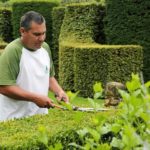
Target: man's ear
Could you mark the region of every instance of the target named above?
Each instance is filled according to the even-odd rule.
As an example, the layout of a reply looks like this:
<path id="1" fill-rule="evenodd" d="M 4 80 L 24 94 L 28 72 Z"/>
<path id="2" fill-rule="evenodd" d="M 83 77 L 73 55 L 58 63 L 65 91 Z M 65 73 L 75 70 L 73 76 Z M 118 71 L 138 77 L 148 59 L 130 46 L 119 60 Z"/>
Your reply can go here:
<path id="1" fill-rule="evenodd" d="M 23 36 L 25 32 L 25 29 L 22 27 L 20 27 L 20 32 L 21 36 Z"/>

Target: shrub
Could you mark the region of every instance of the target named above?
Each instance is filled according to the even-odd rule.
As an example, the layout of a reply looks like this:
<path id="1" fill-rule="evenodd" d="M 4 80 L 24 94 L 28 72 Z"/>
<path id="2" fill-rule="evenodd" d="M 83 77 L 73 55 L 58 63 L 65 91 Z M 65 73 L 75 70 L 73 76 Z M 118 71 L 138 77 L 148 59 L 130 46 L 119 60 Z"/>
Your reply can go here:
<path id="1" fill-rule="evenodd" d="M 27 149 L 41 149 L 45 148 L 41 142 L 45 136 L 45 135 L 39 133 L 39 128 L 44 127 L 46 131 L 46 136 L 48 139 L 50 145 L 54 145 L 53 144 L 61 141 L 64 145 L 69 143 L 73 139 L 75 138 L 77 134 L 74 135 L 75 130 L 85 126 L 85 125 L 90 126 L 92 125 L 92 119 L 95 114 L 93 113 L 87 113 L 72 111 L 65 111 L 53 109 L 53 111 L 51 108 L 48 115 L 38 115 L 31 117 L 26 118 L 18 119 L 11 121 L 1 122 L 0 125 L 0 132 L 1 130 L 0 139 L 0 149 L 6 149 L 4 150 L 12 149 L 10 150 L 22 149 L 26 150 Z M 82 101 L 80 98 L 80 102 Z"/>
<path id="2" fill-rule="evenodd" d="M 96 42 L 101 43 L 105 43 L 105 39 L 103 31 L 103 23 L 102 21 L 105 13 L 104 12 L 104 7 L 100 5 L 98 5 L 94 3 L 90 3 L 84 4 L 84 3 L 82 4 L 78 4 L 70 5 L 66 7 L 65 15 L 61 30 L 60 38 L 60 42 L 64 42 L 65 41 L 69 43 L 69 42 L 88 43 L 94 43 Z M 100 27 L 101 25 L 101 29 Z"/>
<path id="3" fill-rule="evenodd" d="M 149 63 L 150 65 L 150 58 L 149 60 L 150 54 L 149 48 L 150 46 L 150 30 L 149 26 L 150 22 L 149 23 L 150 18 L 149 7 L 149 0 L 143 0 L 145 1 L 139 0 L 121 0 L 123 1 L 117 0 L 106 0 L 106 10 L 107 15 L 105 19 L 105 31 L 107 39 L 107 43 L 110 44 L 139 44 L 144 47 L 144 75 L 145 81 L 149 80 L 150 78 L 150 68 Z"/>
<path id="4" fill-rule="evenodd" d="M 84 46 L 78 46 L 74 47 L 74 88 L 75 90 L 79 90 L 81 94 L 85 97 L 89 96 L 91 97 L 93 96 L 93 92 L 92 85 L 97 81 L 103 82 L 104 87 L 107 82 L 113 81 L 125 83 L 125 81 L 129 80 L 132 72 L 136 73 L 140 73 L 140 72 L 142 68 L 142 57 L 142 47 L 138 46 L 127 45 L 123 46 L 115 45 L 86 45 Z"/>
<path id="5" fill-rule="evenodd" d="M 4 41 L 9 42 L 13 40 L 13 36 L 12 33 L 13 35 L 12 31 L 13 33 L 11 19 L 12 12 L 10 8 L 1 8 L 0 11 L 0 29 L 1 37 L 2 37 Z"/>
<path id="6" fill-rule="evenodd" d="M 83 43 L 95 43 L 95 41 L 102 43 L 105 41 L 103 37 L 102 30 L 98 30 L 100 23 L 102 27 L 102 21 L 104 14 L 104 9 L 105 8 L 100 5 L 95 4 L 91 4 L 87 3 L 89 4 L 79 4 L 66 6 L 65 15 L 61 29 L 59 40 L 59 81 L 65 90 L 74 90 L 74 69 L 73 65 L 74 51 L 73 46 L 76 45 Z M 69 44 L 69 46 L 66 45 Z"/>
<path id="7" fill-rule="evenodd" d="M 64 18 L 65 11 L 65 7 L 55 7 L 52 12 L 52 42 L 51 49 L 54 63 L 55 69 L 55 76 L 58 80 L 58 71 L 59 73 L 58 69 L 59 69 L 58 65 L 58 61 L 59 45 L 59 38 L 61 26 Z"/>
<path id="8" fill-rule="evenodd" d="M 97 115 L 94 120 L 95 120 L 95 127 L 90 128 L 88 127 L 83 128 L 82 130 L 78 130 L 77 132 L 80 138 L 79 140 L 84 144 L 78 144 L 75 139 L 74 143 L 70 143 L 70 145 L 74 146 L 75 149 L 84 149 L 88 150 L 93 149 L 103 149 L 108 150 L 115 149 L 119 150 L 132 149 L 150 149 L 150 137 L 148 132 L 150 129 L 149 123 L 150 117 L 150 110 L 149 112 L 150 103 L 149 94 L 150 82 L 145 83 L 144 85 L 140 83 L 140 79 L 139 79 L 138 75 L 132 74 L 132 80 L 125 83 L 128 91 L 125 91 L 119 90 L 120 95 L 121 94 L 123 100 L 119 105 L 117 114 L 110 118 L 106 116 Z"/>
<path id="9" fill-rule="evenodd" d="M 60 37 L 59 62 L 59 80 L 61 84 L 65 90 L 72 90 L 79 91 L 82 96 L 93 96 L 92 88 L 91 88 L 95 81 L 100 81 L 104 83 L 104 84 L 109 81 L 116 81 L 123 82 L 129 79 L 131 72 L 135 72 L 136 73 L 142 71 L 143 61 L 142 48 L 137 46 L 125 46 L 117 45 L 119 46 L 111 45 L 100 45 L 97 43 L 105 43 L 105 35 L 101 33 L 103 33 L 103 19 L 105 15 L 104 11 L 105 11 L 104 7 L 100 5 L 94 4 L 73 4 L 75 5 L 70 5 L 66 8 L 64 20 L 62 25 Z"/>

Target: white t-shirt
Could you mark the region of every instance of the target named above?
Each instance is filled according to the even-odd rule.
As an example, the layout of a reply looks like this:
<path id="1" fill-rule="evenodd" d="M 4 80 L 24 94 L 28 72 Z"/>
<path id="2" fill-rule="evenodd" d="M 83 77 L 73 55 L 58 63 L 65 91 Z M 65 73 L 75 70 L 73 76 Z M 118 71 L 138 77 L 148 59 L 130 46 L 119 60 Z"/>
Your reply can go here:
<path id="1" fill-rule="evenodd" d="M 31 51 L 22 46 L 21 41 L 19 38 L 11 43 L 7 46 L 4 52 L 0 57 L 0 85 L 17 85 L 23 89 L 27 91 L 28 91 L 40 94 L 47 96 L 48 95 L 49 83 L 49 78 L 50 76 L 54 76 L 54 71 L 53 64 L 51 59 L 51 55 L 49 53 L 50 51 L 48 46 L 45 42 L 41 48 L 35 51 Z M 31 116 L 37 114 L 45 114 L 49 113 L 47 108 L 42 108 L 38 107 L 35 103 L 27 101 L 20 100 L 16 100 L 8 97 L 1 94 L 0 97 L 0 121 L 16 118 L 19 118 L 27 116 Z"/>

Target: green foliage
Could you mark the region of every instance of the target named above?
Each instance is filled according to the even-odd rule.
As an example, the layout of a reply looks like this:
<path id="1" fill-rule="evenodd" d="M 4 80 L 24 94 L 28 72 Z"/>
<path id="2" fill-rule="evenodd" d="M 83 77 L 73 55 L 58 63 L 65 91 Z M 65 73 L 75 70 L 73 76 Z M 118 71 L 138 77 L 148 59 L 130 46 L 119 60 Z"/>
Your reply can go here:
<path id="1" fill-rule="evenodd" d="M 54 63 L 55 69 L 55 73 L 57 74 L 54 76 L 58 79 L 59 66 L 58 63 L 59 65 L 58 61 L 59 45 L 59 36 L 62 23 L 64 18 L 65 8 L 63 7 L 55 7 L 52 12 L 52 40 L 51 49 Z"/>
<path id="2" fill-rule="evenodd" d="M 96 82 L 93 86 L 94 95 L 94 99 L 97 99 L 102 97 L 104 89 L 103 90 L 101 82 Z"/>
<path id="3" fill-rule="evenodd" d="M 0 34 L 4 41 L 9 42 L 13 40 L 13 38 L 12 31 L 13 33 L 12 29 L 11 16 L 12 12 L 11 9 L 7 8 L 1 8 L 0 11 Z"/>
<path id="4" fill-rule="evenodd" d="M 0 0 L 0 2 L 4 2 L 3 3 L 8 1 L 10 0 Z"/>
<path id="5" fill-rule="evenodd" d="M 13 32 L 14 38 L 20 37 L 19 36 L 19 25 L 20 19 L 23 14 L 28 11 L 32 11 L 30 10 L 36 11 L 40 13 L 44 16 L 46 20 L 47 32 L 47 37 L 46 39 L 47 43 L 51 45 L 52 31 L 52 18 L 51 16 L 52 8 L 58 5 L 58 4 L 57 0 L 56 2 L 52 1 L 47 1 L 49 0 L 41 1 L 42 0 L 35 1 L 29 0 L 31 1 L 17 1 L 13 3 L 12 8 L 13 11 L 12 16 Z"/>
<path id="6" fill-rule="evenodd" d="M 92 87 L 95 82 L 98 81 L 102 82 L 104 86 L 107 82 L 113 81 L 120 82 L 125 82 L 125 81 L 130 79 L 130 75 L 132 72 L 139 73 L 142 68 L 142 48 L 139 46 L 131 46 L 133 45 L 127 46 L 117 46 L 95 45 L 91 46 L 86 45 L 88 46 L 77 47 L 76 45 L 74 52 L 74 88 L 75 90 L 79 90 L 82 95 L 86 97 L 88 96 L 92 97 L 93 95 L 93 91 Z M 130 52 L 130 56 L 128 55 Z"/>
<path id="7" fill-rule="evenodd" d="M 143 52 L 141 47 L 129 45 L 124 46 L 118 45 L 119 46 L 111 45 L 99 45 L 95 43 L 105 43 L 105 36 L 103 32 L 103 19 L 105 15 L 105 10 L 103 6 L 92 3 L 93 4 L 85 3 L 87 4 L 81 3 L 79 4 L 67 5 L 65 12 L 65 16 L 61 27 L 61 31 L 59 41 L 59 79 L 60 83 L 65 90 L 80 91 L 81 95 L 86 97 L 88 96 L 92 97 L 93 95 L 92 85 L 97 81 L 101 81 L 104 85 L 108 82 L 113 81 L 120 82 L 124 82 L 130 79 L 131 72 L 138 73 L 142 70 L 143 64 Z"/>
<path id="8" fill-rule="evenodd" d="M 120 90 L 119 91 L 123 99 L 118 108 L 118 110 L 117 115 L 112 117 L 111 119 L 105 116 L 101 117 L 102 116 L 96 116 L 94 121 L 96 126 L 91 128 L 86 128 L 86 127 L 81 130 L 76 131 L 79 135 L 80 139 L 83 143 L 83 145 L 80 145 L 75 142 L 70 144 L 76 148 L 79 147 L 84 150 L 97 149 L 104 146 L 105 144 L 106 149 L 119 149 L 123 150 L 136 149 L 150 149 L 150 126 L 149 122 L 150 118 L 150 110 L 149 112 L 150 104 L 150 92 L 149 90 L 150 86 L 149 82 L 144 85 L 139 84 L 140 79 L 139 79 L 138 75 L 132 74 L 132 80 L 129 82 L 127 82 L 127 88 L 129 92 Z M 133 86 L 135 84 L 136 88 Z"/>
<path id="9" fill-rule="evenodd" d="M 123 1 L 117 0 L 106 0 L 106 5 L 107 15 L 105 19 L 105 31 L 107 39 L 107 43 L 110 44 L 138 44 L 144 47 L 144 75 L 145 81 L 146 81 L 150 79 L 150 68 L 149 63 L 150 65 L 150 58 L 149 60 L 150 54 L 149 48 L 150 46 L 150 30 L 149 26 L 150 22 L 150 16 L 149 9 L 150 1 L 148 0 L 121 0 Z"/>
<path id="10" fill-rule="evenodd" d="M 61 0 L 61 4 L 64 5 L 66 5 L 74 3 L 78 3 L 91 2 L 98 2 L 104 5 L 105 4 L 105 0 Z"/>
<path id="11" fill-rule="evenodd" d="M 105 13 L 104 12 L 104 7 L 98 4 L 98 5 L 94 3 L 88 3 L 86 4 L 78 4 L 70 5 L 66 7 L 65 15 L 62 26 L 61 31 L 60 38 L 60 42 L 65 42 L 65 41 L 69 43 L 71 42 L 80 43 L 94 43 L 95 41 L 99 43 L 104 43 L 105 41 L 105 39 L 104 34 L 102 29 L 103 25 L 103 23 L 102 21 Z"/>
<path id="12" fill-rule="evenodd" d="M 130 83 L 129 80 L 126 84 L 126 86 L 129 92 L 132 92 L 140 88 L 141 85 L 139 77 L 140 76 L 132 74 L 132 80 Z"/>
<path id="13" fill-rule="evenodd" d="M 91 126 L 92 124 L 92 118 L 96 115 L 93 113 L 89 113 L 73 111 L 69 111 L 54 109 L 50 109 L 48 115 L 38 115 L 31 117 L 20 119 L 16 119 L 12 121 L 1 122 L 0 125 L 0 149 L 9 149 L 14 150 L 19 149 L 23 150 L 30 149 L 47 149 L 46 145 L 48 140 L 48 146 L 52 149 L 56 149 L 61 147 L 61 143 L 63 144 L 62 145 L 67 147 L 71 147 L 72 146 L 68 146 L 70 142 L 75 141 L 72 139 L 77 139 L 78 135 L 75 131 L 76 129 L 80 129 L 85 126 Z M 83 107 L 90 107 L 90 103 L 86 99 L 77 97 L 74 100 L 72 95 L 72 104 Z M 50 94 L 51 98 L 55 101 L 54 97 Z M 103 112 L 102 115 L 103 117 Z"/>
<path id="14" fill-rule="evenodd" d="M 79 3 L 88 2 L 93 2 L 93 0 L 61 0 L 61 4 L 64 5 L 75 3 Z"/>
<path id="15" fill-rule="evenodd" d="M 65 91 L 73 91 L 74 89 L 74 74 L 73 63 L 74 51 L 73 47 L 72 50 L 70 47 L 63 45 L 61 45 L 59 51 L 59 82 L 61 86 L 62 86 Z"/>
<path id="16" fill-rule="evenodd" d="M 103 27 L 102 20 L 104 16 L 104 8 L 100 5 L 95 4 L 91 4 L 87 3 L 89 4 L 84 4 L 78 5 L 80 4 L 66 6 L 65 15 L 62 26 L 61 27 L 61 31 L 59 41 L 59 81 L 65 90 L 74 90 L 74 50 L 77 48 L 73 47 L 80 44 L 78 43 L 87 43 L 85 42 L 93 43 L 96 41 L 100 43 L 103 43 L 105 38 L 102 37 L 104 37 L 101 30 L 99 30 L 101 24 Z"/>

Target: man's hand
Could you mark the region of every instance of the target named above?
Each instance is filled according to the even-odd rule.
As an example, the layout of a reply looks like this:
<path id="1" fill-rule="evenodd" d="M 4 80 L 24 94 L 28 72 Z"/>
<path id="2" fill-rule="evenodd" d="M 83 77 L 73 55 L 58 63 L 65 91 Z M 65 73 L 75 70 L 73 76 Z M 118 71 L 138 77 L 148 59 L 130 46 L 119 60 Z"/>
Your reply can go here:
<path id="1" fill-rule="evenodd" d="M 67 103 L 69 103 L 69 99 L 67 95 L 64 91 L 62 91 L 60 92 L 55 94 L 56 97 L 58 101 L 63 101 Z"/>
<path id="2" fill-rule="evenodd" d="M 64 91 L 60 86 L 55 78 L 56 77 L 50 77 L 49 84 L 50 82 L 50 87 L 49 85 L 51 92 L 52 90 L 55 94 L 55 98 L 56 97 L 58 101 L 63 101 L 67 103 L 69 103 L 69 99 L 65 92 Z"/>
<path id="3" fill-rule="evenodd" d="M 52 100 L 46 96 L 38 96 L 33 102 L 37 105 L 42 108 L 48 108 L 52 107 L 53 109 L 54 105 L 54 104 Z"/>

